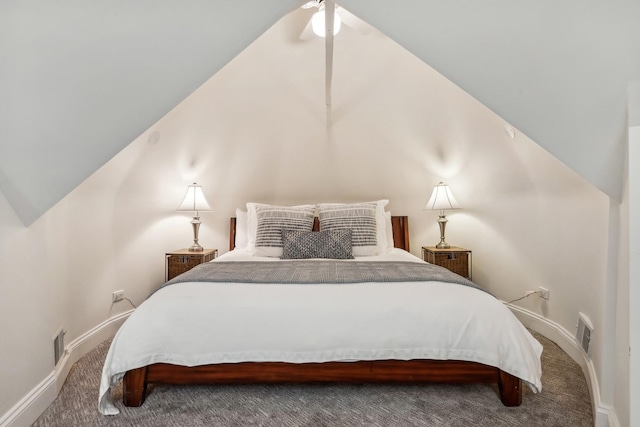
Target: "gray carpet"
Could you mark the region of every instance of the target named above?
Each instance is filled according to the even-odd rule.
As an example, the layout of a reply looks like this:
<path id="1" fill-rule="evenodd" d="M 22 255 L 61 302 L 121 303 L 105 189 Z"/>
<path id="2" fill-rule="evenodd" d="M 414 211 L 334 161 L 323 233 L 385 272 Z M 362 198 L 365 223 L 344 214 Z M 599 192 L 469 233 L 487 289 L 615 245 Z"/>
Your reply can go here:
<path id="1" fill-rule="evenodd" d="M 592 409 L 586 381 L 579 366 L 555 344 L 542 336 L 534 334 L 544 347 L 542 359 L 543 373 L 543 392 L 534 395 L 525 386 L 522 406 L 514 408 L 503 407 L 494 387 L 487 385 L 345 385 L 338 384 L 278 385 L 166 386 L 152 387 L 144 404 L 141 408 L 127 408 L 118 403 L 122 414 L 115 416 L 103 416 L 97 412 L 97 398 L 101 368 L 108 349 L 109 341 L 103 343 L 84 357 L 74 365 L 58 398 L 33 425 L 40 426 L 325 426 L 593 426 Z M 121 388 L 114 391 L 115 400 L 121 400 L 122 392 Z"/>

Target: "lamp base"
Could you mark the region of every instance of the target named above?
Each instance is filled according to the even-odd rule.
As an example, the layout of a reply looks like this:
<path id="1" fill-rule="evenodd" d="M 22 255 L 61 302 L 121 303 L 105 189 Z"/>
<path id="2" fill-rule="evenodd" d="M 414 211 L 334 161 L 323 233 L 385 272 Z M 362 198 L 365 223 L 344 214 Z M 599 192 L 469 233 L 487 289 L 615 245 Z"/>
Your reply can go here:
<path id="1" fill-rule="evenodd" d="M 446 249 L 450 248 L 450 246 L 445 240 L 445 228 L 448 221 L 444 212 L 445 211 L 441 209 L 438 221 L 441 236 L 440 237 L 440 241 L 436 246 L 436 248 L 441 249 Z"/>
<path id="2" fill-rule="evenodd" d="M 194 237 L 194 241 L 191 247 L 188 248 L 188 251 L 193 252 L 199 252 L 203 251 L 203 247 L 198 243 L 198 233 L 201 222 L 199 218 L 200 217 L 194 217 L 192 221 L 191 222 L 193 230 Z"/>

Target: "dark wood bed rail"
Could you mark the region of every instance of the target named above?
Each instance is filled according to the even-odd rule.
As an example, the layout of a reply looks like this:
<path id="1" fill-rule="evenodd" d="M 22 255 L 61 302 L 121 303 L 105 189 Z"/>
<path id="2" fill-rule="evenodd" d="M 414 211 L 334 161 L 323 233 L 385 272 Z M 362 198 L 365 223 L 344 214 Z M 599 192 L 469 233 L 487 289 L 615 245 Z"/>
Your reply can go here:
<path id="1" fill-rule="evenodd" d="M 179 385 L 196 384 L 269 383 L 301 383 L 324 382 L 347 383 L 479 383 L 497 384 L 500 398 L 504 406 L 520 406 L 522 398 L 521 380 L 497 368 L 473 362 L 448 360 L 380 360 L 374 361 L 310 363 L 299 364 L 279 362 L 254 362 L 232 363 L 189 367 L 160 363 L 128 371 L 123 379 L 123 401 L 126 406 L 140 406 L 144 401 L 148 383 L 175 384 Z"/>
<path id="2" fill-rule="evenodd" d="M 394 247 L 410 251 L 409 242 L 408 216 L 392 216 L 391 219 L 393 233 Z M 229 250 L 233 250 L 235 248 L 236 228 L 236 217 L 230 217 L 230 231 Z M 319 231 L 319 220 L 315 216 L 312 231 Z"/>

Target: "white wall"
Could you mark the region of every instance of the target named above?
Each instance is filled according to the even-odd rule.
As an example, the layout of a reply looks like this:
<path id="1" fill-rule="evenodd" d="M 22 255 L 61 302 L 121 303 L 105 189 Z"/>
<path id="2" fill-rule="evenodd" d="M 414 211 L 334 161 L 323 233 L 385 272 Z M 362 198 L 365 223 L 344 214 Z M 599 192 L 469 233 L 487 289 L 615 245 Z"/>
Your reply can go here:
<path id="1" fill-rule="evenodd" d="M 4 196 L 0 192 L 0 272 L 0 350 L 0 417 L 23 396 L 50 373 L 53 367 L 53 343 L 51 338 L 54 332 L 50 328 L 52 304 L 50 302 L 50 290 L 46 274 L 47 256 L 46 249 L 43 245 L 44 236 L 33 230 L 25 227 Z"/>
<path id="2" fill-rule="evenodd" d="M 621 426 L 631 426 L 630 413 L 631 409 L 630 402 L 631 383 L 630 354 L 630 306 L 634 304 L 630 296 L 630 255 L 629 251 L 630 237 L 629 181 L 628 168 L 627 162 L 624 184 L 625 186 L 620 207 L 620 236 L 619 269 L 616 322 L 616 335 L 617 341 L 615 347 L 616 354 L 615 363 L 615 373 L 614 380 L 616 384 L 613 403 Z"/>
<path id="3" fill-rule="evenodd" d="M 626 238 L 622 239 L 625 249 L 625 258 L 621 258 L 621 272 L 624 276 L 626 291 L 620 298 L 628 297 L 628 303 L 624 304 L 624 309 L 621 314 L 621 322 L 628 321 L 628 334 L 624 336 L 628 341 L 628 358 L 625 347 L 619 349 L 620 366 L 629 369 L 627 379 L 623 368 L 618 375 L 621 386 L 629 389 L 629 394 L 626 400 L 623 393 L 616 398 L 622 408 L 628 407 L 629 425 L 637 425 L 640 421 L 640 407 L 636 405 L 630 405 L 629 402 L 637 402 L 640 397 L 640 326 L 640 270 L 638 263 L 640 256 L 640 231 L 637 220 L 640 216 L 640 80 L 630 86 L 629 97 L 628 176 L 624 205 L 626 216 L 624 220 L 625 227 L 623 231 Z M 627 332 L 623 328 L 621 332 Z"/>
<path id="4" fill-rule="evenodd" d="M 293 43 L 287 51 L 272 47 L 290 39 L 298 17 L 289 16 L 262 37 L 28 228 L 18 226 L 18 219 L 5 202 L 0 213 L 0 224 L 10 232 L 0 234 L 0 249 L 12 257 L 0 261 L 15 277 L 0 276 L 0 289 L 21 293 L 2 309 L 2 325 L 26 323 L 27 328 L 2 347 L 0 354 L 13 360 L 11 384 L 0 382 L 0 415 L 7 410 L 52 369 L 50 337 L 61 324 L 68 328 L 70 341 L 116 313 L 129 309 L 123 302 L 111 308 L 111 292 L 120 288 L 138 304 L 163 280 L 164 252 L 191 244 L 189 217 L 175 212 L 189 182 L 199 182 L 215 212 L 202 214 L 201 244 L 225 251 L 228 245 L 228 218 L 248 200 L 283 204 L 331 201 L 358 201 L 389 197 L 391 212 L 409 216 L 413 254 L 420 255 L 420 246 L 438 242 L 437 211 L 422 211 L 434 185 L 443 180 L 449 184 L 464 209 L 449 214 L 447 241 L 473 250 L 473 278 L 503 300 L 514 299 L 541 285 L 552 290 L 549 304 L 535 297 L 522 301 L 522 306 L 545 316 L 572 332 L 578 310 L 587 313 L 599 331 L 605 316 L 608 198 L 518 131 L 513 140 L 504 132 L 504 121 L 412 55 L 378 33 L 362 36 L 345 27 L 335 42 L 334 124 L 328 131 L 324 122 L 324 56 L 322 40 Z M 596 333 L 593 356 L 598 374 L 602 376 L 603 338 Z"/>

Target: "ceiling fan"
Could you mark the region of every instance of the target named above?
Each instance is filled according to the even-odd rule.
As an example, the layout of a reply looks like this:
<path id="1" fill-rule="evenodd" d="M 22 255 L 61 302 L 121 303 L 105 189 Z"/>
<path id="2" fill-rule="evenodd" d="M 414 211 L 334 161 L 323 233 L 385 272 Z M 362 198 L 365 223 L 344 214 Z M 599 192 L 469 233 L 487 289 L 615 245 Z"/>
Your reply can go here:
<path id="1" fill-rule="evenodd" d="M 309 0 L 302 4 L 301 9 L 310 9 L 315 8 L 319 10 L 312 15 L 299 37 L 302 40 L 309 40 L 317 36 L 321 37 L 325 37 L 325 16 L 324 12 L 326 3 L 325 0 Z M 366 34 L 370 32 L 371 27 L 363 21 L 340 6 L 335 5 L 334 26 L 334 35 L 338 33 L 342 24 L 350 27 L 362 34 Z"/>
<path id="2" fill-rule="evenodd" d="M 319 8 L 320 5 L 323 4 L 324 0 L 310 0 L 301 6 L 301 8 L 306 9 L 308 9 L 314 7 Z"/>

